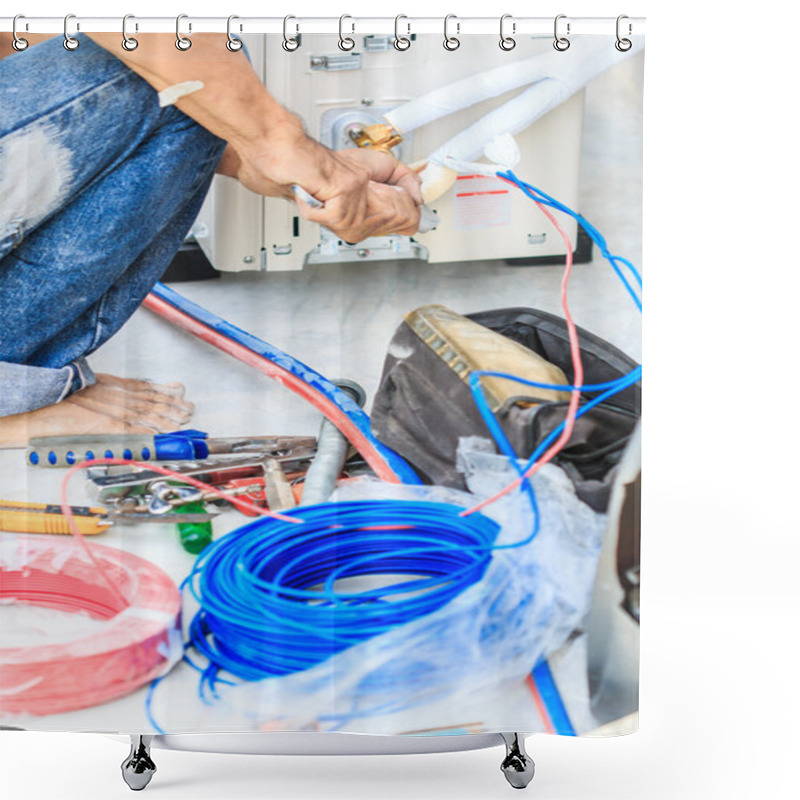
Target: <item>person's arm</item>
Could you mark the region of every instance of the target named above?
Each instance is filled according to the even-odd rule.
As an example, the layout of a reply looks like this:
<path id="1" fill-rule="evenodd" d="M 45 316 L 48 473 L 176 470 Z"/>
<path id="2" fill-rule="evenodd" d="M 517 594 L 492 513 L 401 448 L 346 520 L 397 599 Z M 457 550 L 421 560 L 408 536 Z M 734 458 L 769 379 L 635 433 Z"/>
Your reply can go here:
<path id="1" fill-rule="evenodd" d="M 158 91 L 189 81 L 202 81 L 203 88 L 176 100 L 177 107 L 204 127 L 226 141 L 234 151 L 225 155 L 221 171 L 239 179 L 247 188 L 262 195 L 294 198 L 289 187 L 297 183 L 326 205 L 321 209 L 312 209 L 302 202 L 298 203 L 302 215 L 329 228 L 346 241 L 359 241 L 371 236 L 393 233 L 412 233 L 417 231 L 422 200 L 417 175 L 388 154 L 362 150 L 334 152 L 304 134 L 300 120 L 277 102 L 265 88 L 242 52 L 232 53 L 225 48 L 226 36 L 218 34 L 194 34 L 190 50 L 178 52 L 173 34 L 139 34 L 139 47 L 133 51 L 121 49 L 119 33 L 87 34 L 123 62 Z"/>

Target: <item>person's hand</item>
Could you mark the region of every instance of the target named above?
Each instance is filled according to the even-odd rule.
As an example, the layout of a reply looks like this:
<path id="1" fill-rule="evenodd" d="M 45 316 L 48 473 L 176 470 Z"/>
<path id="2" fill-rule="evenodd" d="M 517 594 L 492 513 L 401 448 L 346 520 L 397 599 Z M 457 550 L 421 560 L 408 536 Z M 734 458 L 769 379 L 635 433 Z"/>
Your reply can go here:
<path id="1" fill-rule="evenodd" d="M 323 209 L 312 209 L 299 202 L 300 214 L 331 229 L 343 239 L 352 243 L 370 236 L 395 232 L 412 233 L 418 229 L 420 195 L 416 176 L 388 154 L 360 150 L 334 152 L 305 135 L 299 118 L 275 101 L 244 55 L 227 51 L 223 34 L 196 33 L 191 49 L 174 59 L 174 35 L 156 33 L 142 34 L 142 46 L 131 52 L 120 48 L 117 33 L 90 33 L 91 38 L 159 91 L 189 80 L 202 82 L 203 88 L 179 98 L 175 103 L 179 109 L 229 145 L 216 171 L 237 178 L 248 188 L 261 195 L 294 198 L 290 185 L 297 184 L 325 204 Z"/>
<path id="2" fill-rule="evenodd" d="M 324 208 L 314 209 L 302 201 L 297 201 L 301 215 L 330 229 L 345 241 L 357 242 L 369 237 L 392 233 L 411 234 L 417 231 L 419 224 L 419 205 L 423 203 L 417 174 L 387 153 L 358 149 L 333 151 L 304 135 L 298 123 L 282 125 L 274 130 L 268 138 L 236 148 L 237 164 L 224 172 L 232 173 L 250 190 L 266 196 L 281 196 L 296 200 L 290 188 L 293 183 L 299 185 L 324 204 Z"/>

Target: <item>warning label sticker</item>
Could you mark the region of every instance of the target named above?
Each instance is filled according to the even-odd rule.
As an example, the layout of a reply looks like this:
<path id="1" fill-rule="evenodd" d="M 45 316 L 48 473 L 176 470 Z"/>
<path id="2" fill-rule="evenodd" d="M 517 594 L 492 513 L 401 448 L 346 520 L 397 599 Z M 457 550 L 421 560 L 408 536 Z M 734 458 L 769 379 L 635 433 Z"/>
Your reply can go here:
<path id="1" fill-rule="evenodd" d="M 509 188 L 505 183 L 495 176 L 477 175 L 461 175 L 457 177 L 455 189 L 455 218 L 456 228 L 461 230 L 511 225 L 511 200 Z"/>

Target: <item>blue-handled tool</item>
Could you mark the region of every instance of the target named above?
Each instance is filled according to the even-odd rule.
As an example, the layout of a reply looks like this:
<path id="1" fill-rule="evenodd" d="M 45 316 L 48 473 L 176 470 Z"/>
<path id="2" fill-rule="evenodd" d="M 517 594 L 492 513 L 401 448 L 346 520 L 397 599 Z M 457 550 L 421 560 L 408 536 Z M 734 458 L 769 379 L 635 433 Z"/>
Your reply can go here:
<path id="1" fill-rule="evenodd" d="M 315 437 L 283 437 L 269 436 L 209 438 L 207 433 L 196 429 L 186 429 L 151 436 L 124 434 L 94 435 L 31 438 L 26 460 L 31 466 L 52 467 L 65 467 L 97 458 L 109 458 L 140 461 L 174 461 L 207 459 L 210 455 L 233 454 L 262 454 L 274 457 L 302 448 L 314 449 L 316 442 Z"/>
<path id="2" fill-rule="evenodd" d="M 40 437 L 30 439 L 27 460 L 30 465 L 46 467 L 65 467 L 97 458 L 109 458 L 140 461 L 200 459 L 208 457 L 209 451 L 207 442 L 208 434 L 200 430 L 189 429 L 154 435 L 120 434 Z"/>

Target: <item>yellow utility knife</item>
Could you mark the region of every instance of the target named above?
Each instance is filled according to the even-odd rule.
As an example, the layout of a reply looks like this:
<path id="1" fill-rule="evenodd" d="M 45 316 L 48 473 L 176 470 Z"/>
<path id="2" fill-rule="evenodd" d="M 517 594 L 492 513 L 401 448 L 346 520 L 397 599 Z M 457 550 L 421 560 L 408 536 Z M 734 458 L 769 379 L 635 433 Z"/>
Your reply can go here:
<path id="1" fill-rule="evenodd" d="M 0 530 L 5 531 L 27 533 L 70 534 L 70 529 L 66 517 L 63 513 L 60 505 L 34 503 L 0 500 Z M 74 519 L 74 525 L 78 532 L 85 535 L 100 534 L 114 523 L 107 516 L 106 509 L 99 507 L 70 506 Z"/>

